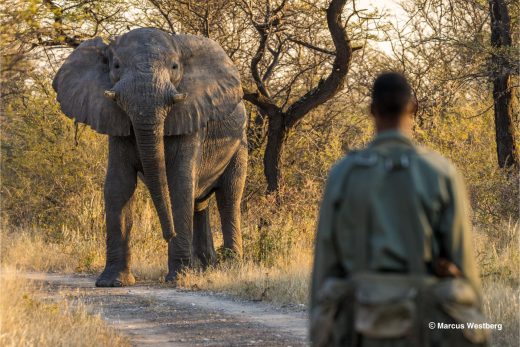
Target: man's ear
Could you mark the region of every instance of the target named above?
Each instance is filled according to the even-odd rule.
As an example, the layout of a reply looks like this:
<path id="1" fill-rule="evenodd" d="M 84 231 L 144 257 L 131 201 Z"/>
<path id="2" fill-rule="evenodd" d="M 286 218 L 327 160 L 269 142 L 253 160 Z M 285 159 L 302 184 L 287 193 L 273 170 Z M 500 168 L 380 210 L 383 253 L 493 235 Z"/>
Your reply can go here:
<path id="1" fill-rule="evenodd" d="M 374 103 L 371 103 L 370 106 L 369 110 L 371 115 L 374 117 L 375 117 L 375 112 L 376 112 Z"/>
<path id="2" fill-rule="evenodd" d="M 417 113 L 417 108 L 418 110 L 417 104 L 413 98 L 408 102 L 408 103 L 405 110 L 406 115 L 413 119 L 414 119 Z"/>
<path id="3" fill-rule="evenodd" d="M 415 94 L 414 94 L 411 101 L 412 105 L 412 111 L 414 118 L 417 115 L 419 107 L 417 98 Z"/>

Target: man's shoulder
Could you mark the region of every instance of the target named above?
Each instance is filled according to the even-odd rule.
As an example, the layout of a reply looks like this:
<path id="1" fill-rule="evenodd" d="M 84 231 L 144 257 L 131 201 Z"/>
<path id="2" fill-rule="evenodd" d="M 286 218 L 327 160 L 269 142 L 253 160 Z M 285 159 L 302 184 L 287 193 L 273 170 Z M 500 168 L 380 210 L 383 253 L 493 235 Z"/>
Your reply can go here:
<path id="1" fill-rule="evenodd" d="M 371 167 L 377 164 L 381 158 L 379 153 L 369 147 L 367 147 L 362 149 L 350 151 L 348 154 L 334 164 L 329 175 L 329 179 L 340 179 L 354 167 Z M 435 172 L 439 175 L 447 177 L 453 177 L 457 171 L 455 165 L 449 160 L 436 151 L 421 145 L 415 145 L 412 150 L 413 156 L 416 156 L 416 163 L 431 171 Z"/>
<path id="2" fill-rule="evenodd" d="M 334 163 L 329 173 L 328 180 L 333 180 L 337 179 L 341 177 L 347 172 L 349 168 L 352 164 L 352 159 L 353 157 L 351 153 L 350 153 L 345 156 Z"/>
<path id="3" fill-rule="evenodd" d="M 457 173 L 456 168 L 454 164 L 447 158 L 442 155 L 436 151 L 421 145 L 417 145 L 416 150 L 417 162 L 422 165 L 423 165 L 431 170 L 436 172 L 440 175 L 447 177 L 452 177 Z"/>
<path id="4" fill-rule="evenodd" d="M 357 156 L 358 150 L 350 151 L 350 152 L 342 158 L 335 162 L 329 172 L 327 180 L 327 189 L 331 191 L 338 191 L 341 185 L 348 173 L 354 165 Z"/>
<path id="5" fill-rule="evenodd" d="M 330 172 L 329 177 L 341 177 L 350 170 L 353 166 L 374 166 L 377 162 L 377 156 L 366 148 L 358 150 L 353 150 L 349 152 L 342 158 L 335 163 L 332 168 Z"/>

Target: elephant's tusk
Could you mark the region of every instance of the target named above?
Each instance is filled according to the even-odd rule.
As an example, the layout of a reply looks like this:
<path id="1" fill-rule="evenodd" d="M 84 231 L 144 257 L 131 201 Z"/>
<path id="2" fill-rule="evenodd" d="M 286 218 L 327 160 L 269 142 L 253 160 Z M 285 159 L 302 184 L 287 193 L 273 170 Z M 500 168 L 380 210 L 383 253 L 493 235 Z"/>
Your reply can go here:
<path id="1" fill-rule="evenodd" d="M 110 99 L 115 101 L 116 99 L 116 95 L 117 95 L 115 91 L 113 90 L 105 90 L 104 92 L 104 96 Z"/>
<path id="2" fill-rule="evenodd" d="M 186 99 L 187 95 L 186 93 L 177 93 L 173 95 L 173 102 L 176 103 L 184 101 Z"/>

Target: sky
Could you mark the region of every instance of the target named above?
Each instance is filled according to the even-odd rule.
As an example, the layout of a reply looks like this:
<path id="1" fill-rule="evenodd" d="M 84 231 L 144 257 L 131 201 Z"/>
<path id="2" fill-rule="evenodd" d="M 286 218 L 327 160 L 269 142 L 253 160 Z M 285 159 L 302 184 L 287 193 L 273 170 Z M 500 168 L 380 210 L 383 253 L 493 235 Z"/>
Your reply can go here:
<path id="1" fill-rule="evenodd" d="M 405 13 L 399 4 L 402 0 L 355 0 L 357 10 L 364 9 L 368 9 L 372 10 L 376 8 L 381 12 L 387 13 L 387 20 L 394 24 L 398 25 L 402 25 L 406 22 L 406 17 Z M 390 42 L 377 42 L 373 44 L 378 48 L 387 54 L 392 55 L 392 51 Z"/>
<path id="2" fill-rule="evenodd" d="M 403 13 L 403 12 L 399 4 L 400 0 L 356 0 L 356 5 L 358 8 L 370 8 L 374 6 L 382 10 L 387 10 L 389 14 L 398 16 Z"/>

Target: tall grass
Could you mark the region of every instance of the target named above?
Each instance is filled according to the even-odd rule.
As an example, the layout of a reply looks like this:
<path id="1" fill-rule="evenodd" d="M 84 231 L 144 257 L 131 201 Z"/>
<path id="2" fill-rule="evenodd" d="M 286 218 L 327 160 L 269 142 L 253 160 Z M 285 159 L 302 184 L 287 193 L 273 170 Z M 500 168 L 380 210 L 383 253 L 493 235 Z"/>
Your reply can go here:
<path id="1" fill-rule="evenodd" d="M 96 273 L 101 271 L 105 264 L 105 232 L 101 230 L 93 232 L 87 232 L 62 226 L 59 230 L 54 230 L 50 232 L 35 228 L 11 227 L 2 229 L 0 233 L 0 261 L 4 264 L 20 269 L 42 271 L 73 273 L 78 272 Z M 154 216 L 155 212 L 151 204 L 144 204 L 143 208 L 135 213 L 133 232 L 131 241 L 133 272 L 137 279 L 144 280 L 159 280 L 166 273 L 167 255 L 167 244 L 163 241 L 158 227 L 155 227 Z"/>
<path id="2" fill-rule="evenodd" d="M 33 283 L 16 276 L 16 273 L 4 270 L 0 278 L 0 285 L 2 289 L 0 295 L 0 345 L 5 347 L 28 346 L 53 347 L 58 346 L 66 346 L 91 347 L 98 346 L 130 346 L 130 342 L 106 325 L 99 315 L 90 315 L 85 306 L 80 303 L 70 303 L 64 300 L 56 302 L 44 300 L 37 286 Z"/>

